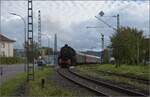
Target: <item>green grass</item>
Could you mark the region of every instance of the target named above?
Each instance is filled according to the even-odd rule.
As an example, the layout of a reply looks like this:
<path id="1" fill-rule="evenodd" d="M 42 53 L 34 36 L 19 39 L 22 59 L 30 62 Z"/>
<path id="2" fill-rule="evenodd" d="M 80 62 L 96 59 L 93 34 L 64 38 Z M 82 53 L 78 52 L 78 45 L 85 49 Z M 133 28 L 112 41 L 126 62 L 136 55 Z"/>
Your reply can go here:
<path id="1" fill-rule="evenodd" d="M 25 77 L 25 73 L 20 73 L 22 74 L 17 74 L 15 78 L 14 76 L 14 78 L 7 81 L 2 84 L 1 83 L 0 90 L 0 96 L 9 96 L 13 94 L 17 88 L 18 87 L 24 83 L 26 78 Z"/>
<path id="2" fill-rule="evenodd" d="M 25 73 L 17 74 L 14 78 L 10 79 L 2 84 L 1 83 L 0 90 L 0 96 L 17 96 L 14 94 L 18 91 L 16 91 L 18 87 L 19 87 L 23 84 L 25 84 L 28 85 L 24 87 L 26 88 L 25 91 L 25 95 L 23 96 L 72 96 L 73 94 L 73 92 L 69 90 L 65 90 L 63 87 L 63 89 L 58 86 L 57 86 L 55 82 L 47 78 L 52 76 L 54 72 L 54 69 L 49 67 L 46 67 L 42 70 L 36 70 L 35 73 L 35 79 L 34 81 L 30 81 L 28 84 L 24 83 L 26 82 L 26 75 Z M 44 78 L 46 82 L 45 84 L 45 88 L 41 88 L 41 79 Z"/>
<path id="3" fill-rule="evenodd" d="M 121 67 L 117 68 L 115 68 L 115 65 L 107 64 L 102 65 L 98 64 L 99 65 L 87 65 L 77 66 L 76 69 L 80 71 L 81 74 L 93 76 L 97 78 L 102 78 L 100 79 L 112 81 L 121 84 L 119 85 L 130 86 L 140 89 L 138 90 L 147 91 L 149 89 L 149 85 L 143 84 L 145 83 L 140 83 L 135 80 L 130 79 L 128 78 L 112 75 L 106 73 L 100 72 L 103 71 L 112 72 L 121 74 L 125 74 L 131 76 L 137 76 L 142 78 L 149 79 L 149 66 L 143 66 L 139 65 L 141 66 L 135 65 L 122 65 Z"/>
<path id="4" fill-rule="evenodd" d="M 135 76 L 146 79 L 149 79 L 149 73 L 150 67 L 147 65 L 121 65 L 121 67 L 117 68 L 115 68 L 115 65 L 107 64 L 102 65 L 98 64 L 99 65 L 94 65 L 84 66 L 86 65 L 82 66 L 79 66 L 76 68 L 81 69 L 87 69 L 91 71 L 97 72 L 104 71 L 115 73 L 123 74 L 131 76 Z"/>
<path id="5" fill-rule="evenodd" d="M 74 94 L 70 91 L 68 90 L 63 89 L 65 88 L 62 89 L 58 86 L 53 81 L 47 78 L 49 77 L 53 74 L 53 70 L 51 68 L 47 69 L 49 68 L 45 68 L 44 70 L 40 70 L 40 71 L 36 73 L 35 77 L 35 81 L 30 82 L 29 85 L 30 86 L 29 89 L 28 96 L 71 96 Z M 45 88 L 41 88 L 41 79 L 44 78 L 45 78 L 45 83 L 46 81 L 45 85 Z"/>

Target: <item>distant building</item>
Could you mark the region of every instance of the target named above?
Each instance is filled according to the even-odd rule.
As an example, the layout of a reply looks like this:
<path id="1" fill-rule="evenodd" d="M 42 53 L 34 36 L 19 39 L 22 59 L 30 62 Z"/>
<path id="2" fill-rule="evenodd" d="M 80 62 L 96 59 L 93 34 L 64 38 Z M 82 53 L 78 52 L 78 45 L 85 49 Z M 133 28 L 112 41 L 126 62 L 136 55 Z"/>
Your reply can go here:
<path id="1" fill-rule="evenodd" d="M 14 55 L 13 50 L 14 52 L 13 44 L 15 41 L 11 39 L 10 39 L 5 36 L 1 34 L 0 35 L 0 56 L 9 57 L 13 57 Z"/>
<path id="2" fill-rule="evenodd" d="M 53 52 L 52 48 L 44 47 L 42 47 L 41 50 L 41 55 L 42 57 L 50 55 L 54 54 L 53 53 Z"/>

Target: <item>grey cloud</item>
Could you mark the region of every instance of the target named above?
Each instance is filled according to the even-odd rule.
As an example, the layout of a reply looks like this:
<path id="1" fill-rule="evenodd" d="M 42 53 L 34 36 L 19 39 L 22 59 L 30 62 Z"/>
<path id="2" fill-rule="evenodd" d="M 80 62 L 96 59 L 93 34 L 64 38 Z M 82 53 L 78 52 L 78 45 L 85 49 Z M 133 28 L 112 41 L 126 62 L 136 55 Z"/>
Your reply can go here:
<path id="1" fill-rule="evenodd" d="M 44 3 L 41 4 L 43 4 L 41 10 L 42 17 L 41 21 L 42 29 L 42 33 L 47 33 L 53 37 L 50 40 L 50 46 L 53 47 L 54 43 L 54 34 L 57 33 L 58 37 L 58 46 L 59 48 L 65 44 L 66 43 L 67 43 L 72 46 L 78 50 L 82 50 L 89 49 L 93 48 L 94 49 L 100 50 L 101 42 L 100 44 L 101 40 L 100 32 L 104 34 L 105 35 L 105 39 L 106 45 L 109 44 L 109 36 L 111 36 L 114 31 L 108 27 L 106 25 L 95 19 L 93 19 L 95 15 L 96 14 L 93 14 L 93 18 L 88 20 L 82 21 L 82 19 L 80 19 L 81 21 L 76 23 L 72 22 L 71 21 L 71 25 L 64 26 L 64 24 L 67 24 L 60 21 L 59 22 L 60 19 L 54 19 L 54 14 L 52 12 L 52 16 L 51 13 L 52 9 L 48 9 L 44 10 Z M 139 19 L 139 17 L 133 17 L 131 14 L 132 10 L 133 12 L 134 10 L 129 9 L 127 10 L 122 10 L 120 13 L 121 25 L 126 26 L 134 26 L 140 29 L 144 29 L 146 32 L 144 33 L 148 33 L 149 27 L 148 21 L 150 19 L 146 17 L 146 18 Z M 2 31 L 10 37 L 18 38 L 17 39 L 17 44 L 23 43 L 23 34 L 24 36 L 23 24 L 21 20 L 20 19 L 16 19 L 9 22 L 2 22 Z M 35 13 L 34 11 L 34 38 L 37 42 L 38 31 L 37 30 L 37 20 L 38 20 L 37 16 L 38 16 L 37 12 L 40 7 L 40 6 L 33 10 L 37 10 Z M 118 8 L 114 9 L 110 2 L 111 7 L 115 10 L 112 10 L 108 8 L 106 9 L 111 11 L 106 11 L 105 15 L 111 16 L 109 15 L 115 15 L 118 11 L 119 13 Z M 102 18 L 114 27 L 116 27 L 116 19 L 114 18 Z M 86 29 L 86 26 L 104 26 L 103 28 L 91 29 Z M 73 15 L 77 12 L 76 11 L 70 12 L 70 10 L 72 10 L 67 8 L 72 8 L 72 5 L 71 7 L 67 7 L 65 8 L 68 13 L 65 14 L 69 14 Z M 42 37 L 42 45 L 46 46 L 47 44 L 47 38 L 43 36 Z M 70 6 L 70 3 L 66 3 L 66 6 Z M 80 6 L 74 2 L 72 3 L 76 5 L 76 6 Z M 60 4 L 55 4 L 51 3 L 55 6 Z M 123 2 L 127 5 L 129 3 Z M 18 45 L 17 45 L 16 47 L 22 47 Z M 27 19 L 27 17 L 23 17 L 26 19 Z M 36 3 L 39 4 L 40 4 L 40 2 Z M 53 11 L 55 11 L 54 9 L 53 7 Z M 19 12 L 23 10 L 21 8 L 21 10 Z M 93 9 L 95 8 L 93 7 L 92 7 Z M 15 11 L 15 9 L 12 10 Z M 47 15 L 48 13 L 49 15 L 49 16 Z M 56 18 L 57 18 L 57 16 L 55 17 Z"/>

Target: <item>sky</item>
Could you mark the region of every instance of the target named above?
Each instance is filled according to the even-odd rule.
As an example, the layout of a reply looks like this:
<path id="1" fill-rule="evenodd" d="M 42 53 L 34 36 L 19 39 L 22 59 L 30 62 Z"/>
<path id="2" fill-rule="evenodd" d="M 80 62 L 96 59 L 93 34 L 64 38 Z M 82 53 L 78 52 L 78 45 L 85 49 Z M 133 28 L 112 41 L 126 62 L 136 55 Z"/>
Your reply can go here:
<path id="1" fill-rule="evenodd" d="M 33 18 L 34 34 L 34 41 L 37 41 L 38 33 L 38 10 L 42 11 L 41 12 L 41 23 L 42 41 L 42 45 L 44 46 L 48 46 L 48 39 L 50 42 L 49 46 L 53 48 L 54 46 L 54 34 L 57 34 L 58 40 L 58 49 L 67 43 L 67 44 L 71 46 L 77 50 L 94 50 L 98 51 L 101 50 L 101 33 L 104 33 L 105 47 L 110 44 L 110 38 L 115 31 L 114 30 L 110 28 L 102 22 L 95 18 L 95 16 L 99 17 L 109 24 L 113 27 L 115 28 L 117 23 L 116 18 L 110 16 L 113 16 L 119 14 L 120 16 L 120 26 L 126 26 L 135 27 L 139 29 L 137 30 L 143 30 L 145 36 L 149 35 L 149 26 L 150 28 L 149 21 L 149 5 L 150 1 L 137 0 L 131 1 L 132 0 L 124 1 L 115 0 L 103 1 L 68 1 L 70 0 L 64 1 L 52 1 L 48 0 L 44 1 L 37 0 L 33 0 L 33 14 L 34 20 Z M 16 40 L 15 47 L 16 48 L 23 48 L 24 34 L 24 24 L 20 17 L 11 14 L 9 13 L 14 13 L 19 15 L 23 17 L 27 24 L 27 0 L 22 0 L 18 1 L 12 0 L 2 0 L 0 6 L 1 4 L 1 30 L 0 32 L 10 38 Z M 99 14 L 100 10 L 104 12 L 104 16 L 100 17 Z M 98 27 L 96 28 L 91 28 L 87 29 L 87 26 L 94 27 Z"/>

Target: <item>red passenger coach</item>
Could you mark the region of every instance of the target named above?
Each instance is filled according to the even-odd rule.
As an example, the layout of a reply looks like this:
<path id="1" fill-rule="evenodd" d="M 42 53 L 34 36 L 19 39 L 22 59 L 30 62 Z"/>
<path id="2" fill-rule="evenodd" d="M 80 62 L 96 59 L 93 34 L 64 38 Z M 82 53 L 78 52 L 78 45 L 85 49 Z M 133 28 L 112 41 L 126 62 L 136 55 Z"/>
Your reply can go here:
<path id="1" fill-rule="evenodd" d="M 100 57 L 95 56 L 91 55 L 85 55 L 86 57 L 86 62 L 84 63 L 89 64 L 96 64 L 100 63 Z"/>
<path id="2" fill-rule="evenodd" d="M 76 58 L 76 62 L 79 64 L 96 64 L 100 63 L 100 57 L 86 54 L 81 53 L 77 53 Z"/>
<path id="3" fill-rule="evenodd" d="M 59 61 L 59 65 L 62 67 L 68 67 L 73 65 L 73 64 L 74 63 L 76 63 L 74 65 L 82 64 L 99 64 L 100 62 L 100 57 L 95 56 L 81 53 L 77 53 L 75 57 L 77 57 L 75 59 L 77 60 L 74 60 L 76 62 L 73 62 L 73 60 L 70 59 L 65 59 L 67 60 L 60 58 Z"/>

